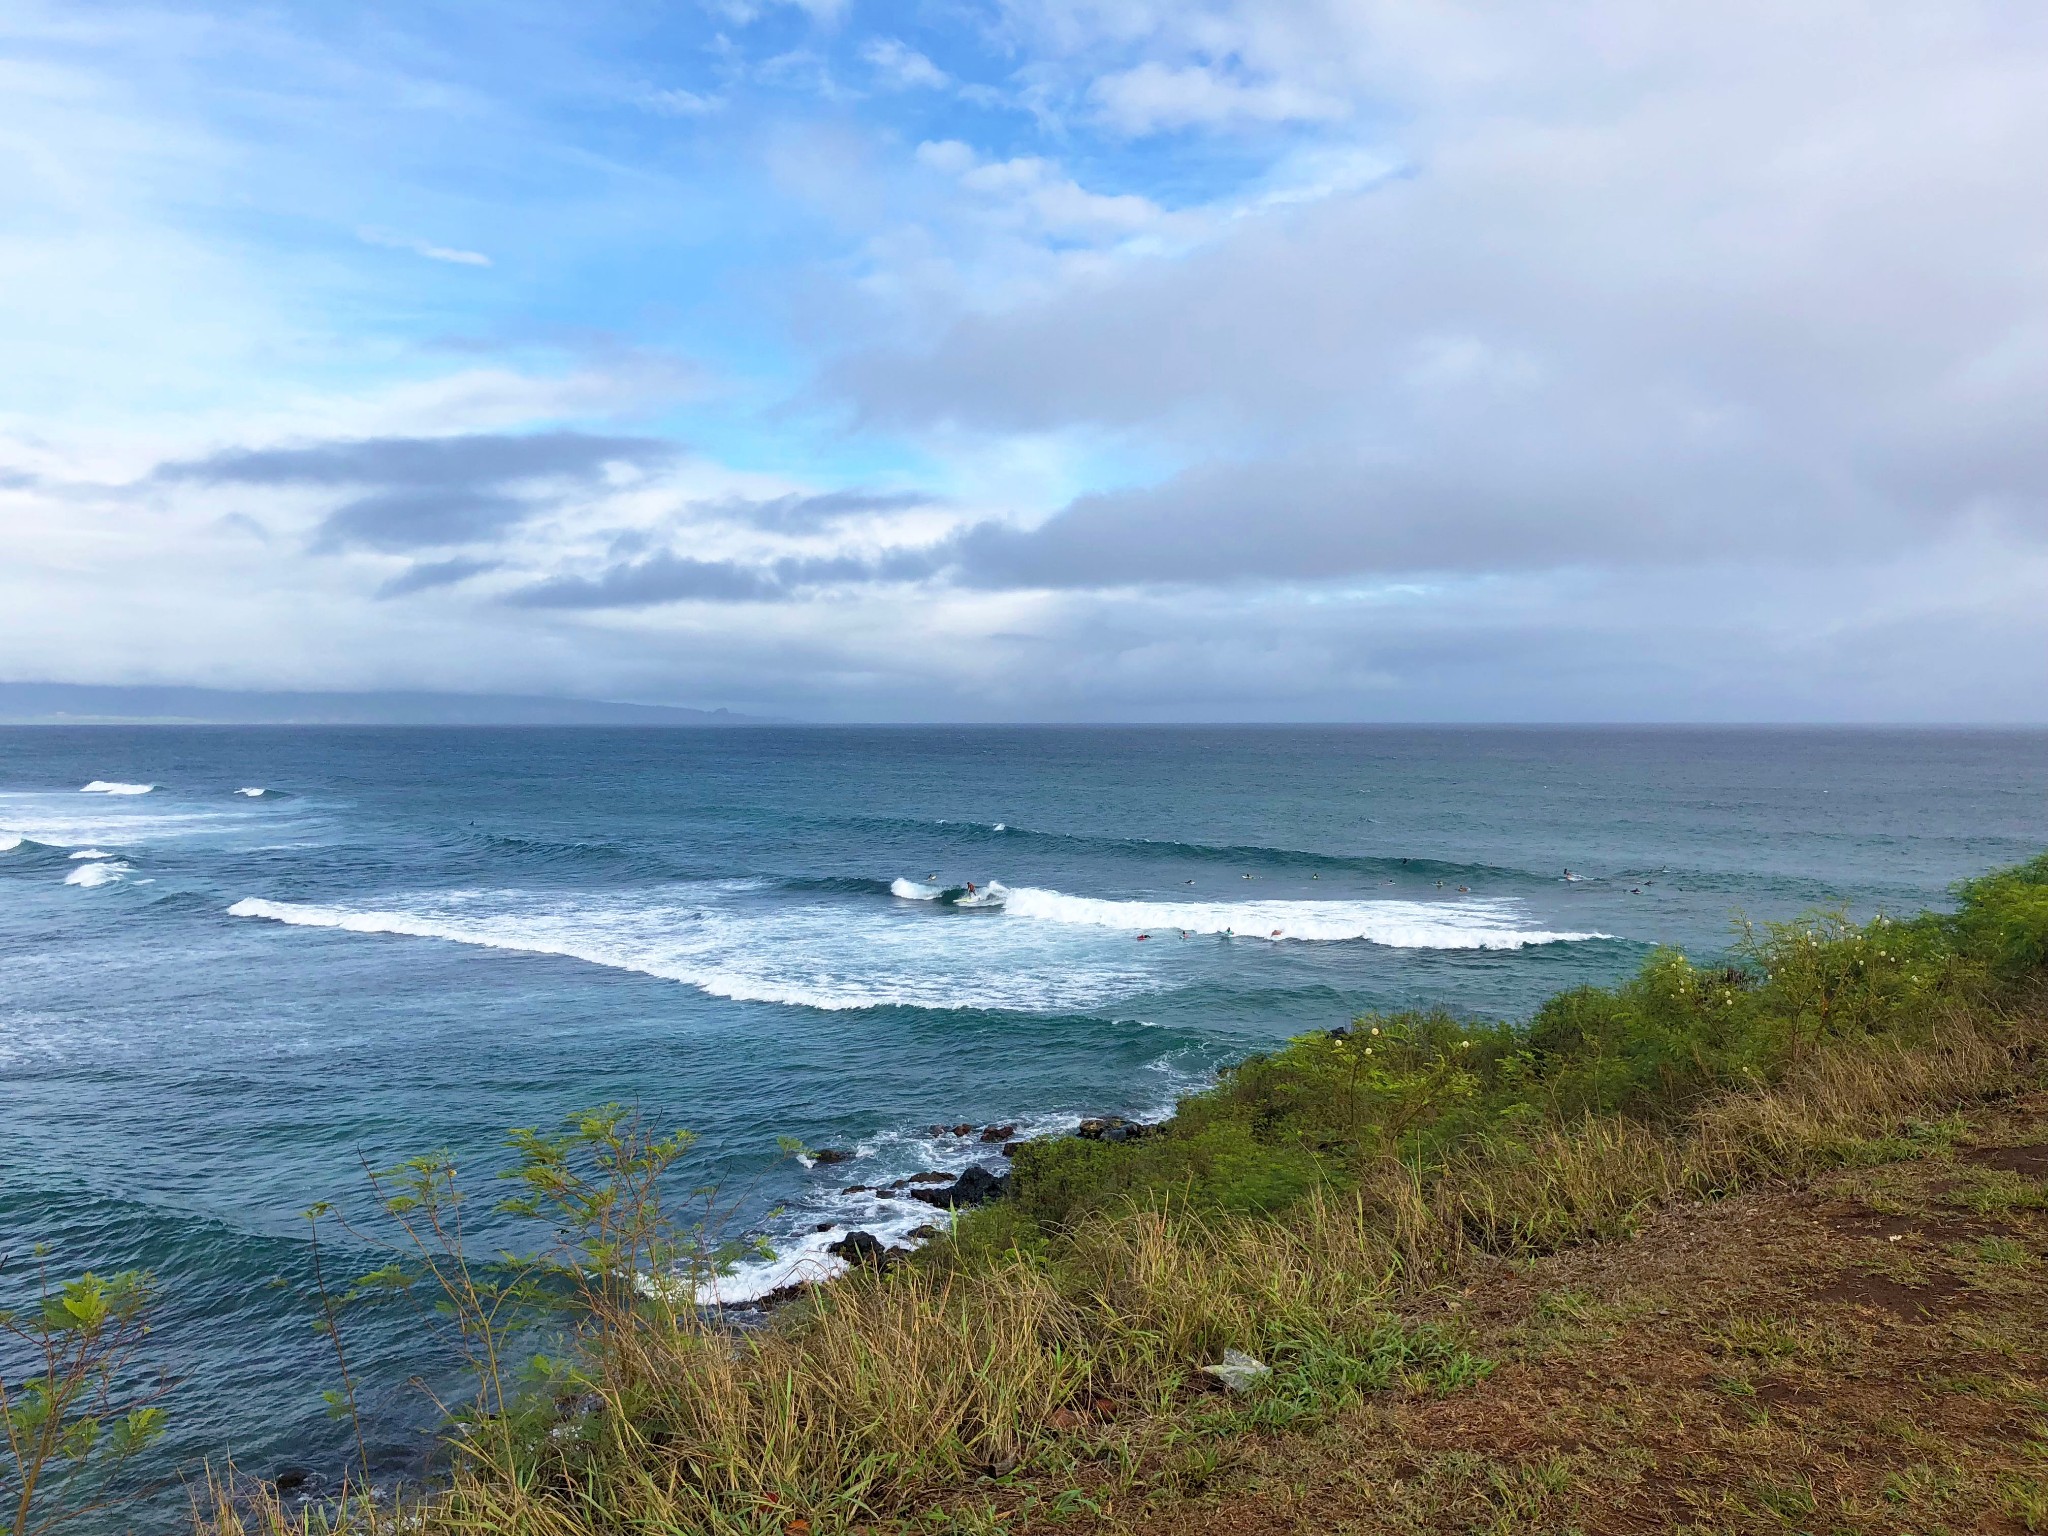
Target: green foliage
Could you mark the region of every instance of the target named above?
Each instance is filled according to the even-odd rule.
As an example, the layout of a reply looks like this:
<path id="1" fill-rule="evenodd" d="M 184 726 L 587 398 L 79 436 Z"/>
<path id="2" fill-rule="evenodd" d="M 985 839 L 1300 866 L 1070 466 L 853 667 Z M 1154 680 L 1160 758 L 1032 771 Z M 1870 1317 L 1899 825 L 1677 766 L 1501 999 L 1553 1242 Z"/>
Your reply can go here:
<path id="1" fill-rule="evenodd" d="M 39 1262 L 32 1303 L 0 1311 L 0 1337 L 28 1359 L 28 1371 L 18 1379 L 0 1378 L 0 1431 L 5 1454 L 0 1460 L 0 1529 L 13 1536 L 47 1532 L 72 1519 L 120 1503 L 126 1495 L 118 1480 L 123 1469 L 165 1430 L 165 1413 L 156 1403 L 166 1386 L 160 1380 L 139 1386 L 130 1381 L 156 1296 L 155 1281 L 145 1272 L 129 1271 L 106 1277 L 91 1273 L 57 1283 Z"/>
<path id="2" fill-rule="evenodd" d="M 1120 1145 L 1071 1139 L 1027 1145 L 1015 1159 L 1016 1207 L 1031 1231 L 1056 1230 L 1125 1201 L 1237 1212 L 1281 1212 L 1317 1189 L 1349 1186 L 1370 1166 L 1398 1161 L 1426 1178 L 1477 1145 L 1513 1162 L 1517 1143 L 1596 1115 L 1656 1126 L 1675 1122 L 1715 1093 L 1770 1084 L 1826 1047 L 1858 1039 L 1925 1044 L 1953 1011 L 2011 995 L 2048 965 L 2048 857 L 1960 886 L 1957 914 L 1855 924 L 1839 911 L 1738 929 L 1735 965 L 1705 969 L 1672 949 L 1653 952 L 1635 976 L 1612 988 L 1582 987 L 1553 996 L 1526 1025 L 1464 1021 L 1436 1012 L 1368 1016 L 1341 1030 L 1304 1036 L 1224 1071 L 1215 1087 L 1181 1100 L 1174 1117 L 1155 1134 Z M 1911 1136 L 1869 1155 L 1917 1156 L 1933 1147 Z"/>
<path id="3" fill-rule="evenodd" d="M 2024 980 L 2048 965 L 2048 853 L 2025 864 L 1992 873 L 1961 885 L 1957 891 L 1961 908 L 1951 923 L 1964 947 L 2006 981 Z"/>

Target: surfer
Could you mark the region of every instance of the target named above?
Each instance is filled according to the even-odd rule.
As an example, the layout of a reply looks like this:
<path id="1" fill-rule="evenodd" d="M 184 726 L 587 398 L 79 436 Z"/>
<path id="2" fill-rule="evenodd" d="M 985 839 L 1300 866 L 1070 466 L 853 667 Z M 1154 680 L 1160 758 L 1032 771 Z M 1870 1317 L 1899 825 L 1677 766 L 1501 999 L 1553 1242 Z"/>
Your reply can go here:
<path id="1" fill-rule="evenodd" d="M 965 888 L 968 896 L 971 900 L 976 894 L 976 887 L 973 881 L 968 881 Z"/>

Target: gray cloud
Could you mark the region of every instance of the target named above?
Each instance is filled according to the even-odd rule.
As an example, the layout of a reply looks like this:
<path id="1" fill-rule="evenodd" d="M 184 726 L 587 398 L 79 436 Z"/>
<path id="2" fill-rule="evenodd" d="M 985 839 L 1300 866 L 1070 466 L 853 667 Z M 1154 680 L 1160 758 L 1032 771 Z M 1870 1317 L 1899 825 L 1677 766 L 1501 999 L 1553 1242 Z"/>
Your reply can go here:
<path id="1" fill-rule="evenodd" d="M 386 437 L 322 443 L 292 448 L 226 451 L 203 459 L 166 464 L 155 470 L 155 478 L 216 484 L 305 485 L 469 486 L 548 477 L 589 478 L 611 462 L 656 465 L 674 457 L 675 445 L 658 439 L 604 436 L 567 431 L 526 434 L 477 434 L 421 438 Z"/>
<path id="2" fill-rule="evenodd" d="M 458 557 L 435 562 L 418 563 L 382 584 L 375 594 L 379 599 L 390 599 L 422 591 L 456 584 L 475 576 L 498 568 L 499 562 Z"/>
<path id="3" fill-rule="evenodd" d="M 315 552 L 326 553 L 352 547 L 389 551 L 481 542 L 493 539 L 538 510 L 531 499 L 494 492 L 459 489 L 424 488 L 385 492 L 348 502 L 323 519 L 311 545 Z"/>
<path id="4" fill-rule="evenodd" d="M 1482 30 L 1515 89 L 1480 101 L 1447 60 L 1405 59 L 1407 174 L 1227 223 L 1192 253 L 1122 261 L 1013 305 L 958 313 L 929 345 L 853 352 L 825 374 L 825 386 L 871 426 L 920 432 L 1114 434 L 1183 467 L 1153 488 L 1082 497 L 1035 534 L 985 527 L 960 543 L 963 575 L 982 584 L 1225 580 L 1751 558 L 1827 566 L 1851 554 L 1900 550 L 1983 522 L 2030 541 L 2048 533 L 2048 294 L 2039 278 L 2048 206 L 2032 189 L 2048 104 L 2038 85 L 2043 29 L 1996 4 L 1925 27 L 1842 28 L 1840 15 L 1740 8 L 1741 24 L 1694 17 L 1641 33 L 1616 60 L 1540 55 L 1553 38 L 1540 18 Z"/>
<path id="5" fill-rule="evenodd" d="M 516 591 L 504 600 L 513 607 L 584 610 L 654 606 L 682 601 L 759 602 L 787 599 L 806 589 L 836 583 L 856 584 L 920 579 L 933 573 L 937 559 L 933 552 L 909 550 L 870 559 L 851 556 L 785 559 L 760 565 L 701 560 L 664 551 L 637 561 L 616 563 L 593 577 L 556 577 Z"/>
<path id="6" fill-rule="evenodd" d="M 689 600 L 756 601 L 781 595 L 781 585 L 762 570 L 725 561 L 704 561 L 663 552 L 638 561 L 612 565 L 595 577 L 556 577 L 513 592 L 504 599 L 510 606 L 543 609 L 595 609 L 645 606 Z"/>
<path id="7" fill-rule="evenodd" d="M 935 505 L 938 499 L 920 492 L 878 493 L 855 490 L 844 490 L 820 494 L 794 494 L 762 499 L 735 497 L 692 504 L 697 511 L 771 531 L 797 533 L 812 532 L 855 517 Z"/>
<path id="8" fill-rule="evenodd" d="M 320 524 L 312 546 L 323 553 L 350 547 L 396 550 L 489 541 L 546 507 L 548 484 L 584 487 L 598 483 L 609 467 L 622 464 L 646 470 L 672 461 L 679 450 L 663 440 L 559 431 L 520 435 L 484 434 L 426 438 L 387 437 L 258 450 L 232 450 L 203 459 L 160 465 L 151 478 L 161 482 L 272 487 L 361 488 L 370 492 L 337 508 Z"/>

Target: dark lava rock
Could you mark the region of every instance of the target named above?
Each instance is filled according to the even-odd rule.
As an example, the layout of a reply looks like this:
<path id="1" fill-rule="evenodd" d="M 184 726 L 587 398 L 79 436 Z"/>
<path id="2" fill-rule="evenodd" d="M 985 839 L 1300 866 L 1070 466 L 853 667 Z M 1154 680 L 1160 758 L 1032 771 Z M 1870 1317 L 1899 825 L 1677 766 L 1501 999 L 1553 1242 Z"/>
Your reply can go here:
<path id="1" fill-rule="evenodd" d="M 1008 1143 L 1001 1147 L 1000 1151 L 1002 1156 L 1006 1158 L 1014 1158 L 1016 1154 L 1019 1143 Z"/>
<path id="2" fill-rule="evenodd" d="M 880 1267 L 886 1262 L 889 1252 L 888 1247 L 872 1234 L 864 1231 L 853 1231 L 844 1238 L 828 1246 L 827 1251 L 853 1265 L 865 1264 Z"/>
<path id="3" fill-rule="evenodd" d="M 295 1466 L 287 1466 L 276 1472 L 270 1480 L 277 1493 L 286 1494 L 299 1490 L 316 1479 L 316 1474 L 307 1468 Z"/>
<path id="4" fill-rule="evenodd" d="M 925 1171 L 910 1176 L 903 1182 L 910 1184 L 942 1184 L 954 1182 L 955 1176 L 941 1171 Z"/>
<path id="5" fill-rule="evenodd" d="M 1007 1141 L 1015 1136 L 1018 1128 L 1015 1123 L 999 1126 L 990 1126 L 983 1129 L 979 1139 L 984 1143 L 995 1143 Z"/>
<path id="6" fill-rule="evenodd" d="M 1135 1120 L 1128 1120 L 1119 1114 L 1101 1114 L 1090 1120 L 1082 1120 L 1073 1133 L 1083 1141 L 1136 1141 L 1152 1128 L 1148 1124 L 1140 1124 Z"/>
<path id="7" fill-rule="evenodd" d="M 964 1137 L 973 1133 L 975 1128 L 972 1124 L 964 1122 L 954 1125 L 951 1129 L 953 1135 Z"/>
<path id="8" fill-rule="evenodd" d="M 847 1186 L 842 1192 L 843 1194 L 850 1195 L 865 1193 L 869 1190 L 868 1186 L 861 1185 Z"/>
<path id="9" fill-rule="evenodd" d="M 849 1159 L 853 1155 L 849 1150 L 833 1148 L 820 1148 L 811 1152 L 810 1156 L 815 1164 L 821 1166 L 840 1163 Z"/>
<path id="10" fill-rule="evenodd" d="M 1007 1175 L 999 1176 L 980 1166 L 972 1166 L 948 1187 L 933 1189 L 918 1189 L 911 1191 L 913 1198 L 947 1209 L 984 1203 L 998 1198 L 1007 1192 Z"/>
<path id="11" fill-rule="evenodd" d="M 1075 1134 L 1081 1138 L 1116 1143 L 1139 1139 L 1153 1131 L 1156 1127 L 1139 1122 L 1130 1121 L 1120 1116 L 1107 1116 L 1082 1120 Z"/>
<path id="12" fill-rule="evenodd" d="M 931 1224 L 925 1224 L 911 1230 L 907 1235 L 912 1239 L 924 1241 L 941 1235 L 941 1229 Z"/>

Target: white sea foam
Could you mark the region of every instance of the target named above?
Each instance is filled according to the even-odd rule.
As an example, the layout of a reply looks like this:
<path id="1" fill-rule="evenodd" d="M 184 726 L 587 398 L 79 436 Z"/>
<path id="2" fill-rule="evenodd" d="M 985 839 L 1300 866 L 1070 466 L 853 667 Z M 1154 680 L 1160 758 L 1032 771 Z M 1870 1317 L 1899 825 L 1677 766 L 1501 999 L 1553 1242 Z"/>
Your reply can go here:
<path id="1" fill-rule="evenodd" d="M 732 887 L 693 887 L 650 899 L 511 892 L 430 893 L 393 899 L 375 906 L 336 906 L 247 898 L 228 908 L 231 915 L 364 934 L 410 935 L 503 950 L 565 957 L 681 982 L 718 997 L 833 1010 L 894 1006 L 1057 1012 L 1082 1011 L 1153 988 L 1157 977 L 1127 945 L 1111 943 L 1047 946 L 1044 930 L 1028 926 L 939 919 L 927 909 L 761 899 Z"/>
<path id="2" fill-rule="evenodd" d="M 1188 971 L 1175 943 L 1133 944 L 1137 934 L 1164 941 L 1177 933 L 1307 941 L 1364 941 L 1410 949 L 1505 949 L 1602 937 L 1526 926 L 1514 902 L 1313 901 L 1181 902 L 1115 901 L 992 882 L 971 898 L 955 894 L 952 908 L 937 908 L 918 883 L 903 881 L 915 895 L 899 905 L 836 898 L 798 899 L 729 882 L 670 887 L 660 892 L 608 895 L 512 891 L 415 893 L 364 903 L 322 904 L 247 898 L 231 905 L 230 914 L 300 927 L 432 939 L 509 952 L 556 956 L 675 981 L 722 998 L 833 1010 L 894 1006 L 1055 1013 L 1090 1011 L 1184 983 Z"/>
<path id="3" fill-rule="evenodd" d="M 155 789 L 155 785 L 98 780 L 94 780 L 82 787 L 81 793 L 96 793 L 120 796 L 132 796 L 150 793 Z"/>
<path id="4" fill-rule="evenodd" d="M 0 832 L 0 852 L 10 851 L 19 847 L 24 840 L 21 836 L 10 832 Z"/>
<path id="5" fill-rule="evenodd" d="M 62 883 L 90 888 L 120 881 L 130 872 L 131 866 L 125 863 L 108 861 L 83 864 L 71 870 Z"/>
<path id="6" fill-rule="evenodd" d="M 1171 902 L 1111 900 L 1069 895 L 1053 890 L 1023 887 L 1003 891 L 1002 903 L 1008 917 L 1156 934 L 1183 932 L 1257 939 L 1329 942 L 1365 941 L 1391 947 L 1430 949 L 1503 949 L 1611 937 L 1601 933 L 1552 931 L 1518 926 L 1516 904 L 1502 901 L 1422 902 L 1399 900 L 1260 900 L 1240 902 Z"/>
<path id="7" fill-rule="evenodd" d="M 934 901 L 943 895 L 945 888 L 937 885 L 922 883 L 899 877 L 892 881 L 890 889 L 893 895 L 904 900 Z"/>
<path id="8" fill-rule="evenodd" d="M 70 853 L 69 858 L 73 860 L 98 859 L 105 859 L 111 857 L 106 851 L 94 848 L 89 848 Z"/>
<path id="9" fill-rule="evenodd" d="M 242 797 L 259 798 L 266 794 L 266 790 L 261 787 L 241 787 L 234 792 Z"/>
<path id="10" fill-rule="evenodd" d="M 0 826 L 23 838 L 58 849 L 90 848 L 117 849 L 174 839 L 229 838 L 241 843 L 259 822 L 267 834 L 275 836 L 274 817 L 257 817 L 252 810 L 214 800 L 207 806 L 160 793 L 119 794 L 97 789 L 90 794 L 68 790 L 0 791 Z"/>

